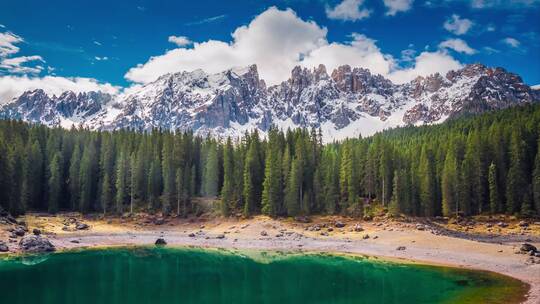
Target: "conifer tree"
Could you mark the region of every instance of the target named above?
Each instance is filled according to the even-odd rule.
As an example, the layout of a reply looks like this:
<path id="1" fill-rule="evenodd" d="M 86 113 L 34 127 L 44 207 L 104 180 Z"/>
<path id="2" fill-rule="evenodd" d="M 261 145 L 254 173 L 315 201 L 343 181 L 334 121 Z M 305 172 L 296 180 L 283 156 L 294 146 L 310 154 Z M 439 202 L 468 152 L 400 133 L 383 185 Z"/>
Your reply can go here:
<path id="1" fill-rule="evenodd" d="M 497 169 L 495 163 L 491 163 L 489 167 L 488 175 L 489 185 L 490 207 L 490 212 L 493 214 L 499 213 L 501 211 L 502 207 L 501 199 L 498 181 Z"/>
<path id="2" fill-rule="evenodd" d="M 302 178 L 301 169 L 299 168 L 300 164 L 299 160 L 296 158 L 292 160 L 291 167 L 287 181 L 285 192 L 285 204 L 287 215 L 291 216 L 295 216 L 300 213 L 301 207 L 300 208 L 302 197 L 301 198 L 302 186 Z"/>
<path id="3" fill-rule="evenodd" d="M 532 187 L 534 203 L 537 215 L 540 216 L 540 137 L 537 146 L 538 150 L 536 154 L 534 165 L 534 169 L 532 179 Z"/>
<path id="4" fill-rule="evenodd" d="M 423 215 L 426 216 L 431 217 L 435 215 L 435 195 L 436 191 L 435 176 L 435 170 L 433 156 L 431 151 L 424 145 L 421 152 L 419 168 L 419 188 L 420 202 L 422 207 Z"/>
<path id="5" fill-rule="evenodd" d="M 262 212 L 271 216 L 277 216 L 279 211 L 281 208 L 282 191 L 281 170 L 282 165 L 280 159 L 281 152 L 277 142 L 277 131 L 273 129 L 269 133 L 269 146 L 267 150 L 265 165 L 265 173 L 263 185 L 262 200 Z"/>
<path id="6" fill-rule="evenodd" d="M 95 186 L 96 178 L 96 174 L 95 170 L 97 166 L 95 160 L 95 147 L 93 141 L 90 141 L 85 147 L 82 156 L 80 164 L 80 171 L 79 177 L 80 185 L 80 189 L 79 210 L 84 213 L 89 212 L 91 209 L 94 199 L 96 187 Z"/>
<path id="7" fill-rule="evenodd" d="M 203 178 L 203 191 L 204 195 L 213 197 L 217 196 L 218 192 L 218 181 L 219 177 L 218 158 L 216 146 L 211 142 L 208 147 L 205 164 Z"/>
<path id="8" fill-rule="evenodd" d="M 444 164 L 442 175 L 441 183 L 442 193 L 442 212 L 444 216 L 449 216 L 457 212 L 459 206 L 458 201 L 459 195 L 457 187 L 458 183 L 457 160 L 455 154 L 455 149 L 451 146 L 448 150 Z"/>
<path id="9" fill-rule="evenodd" d="M 510 167 L 508 172 L 506 193 L 507 203 L 507 212 L 511 214 L 520 211 L 522 202 L 524 197 L 523 193 L 527 186 L 525 174 L 525 143 L 523 139 L 522 134 L 519 130 L 514 130 L 511 137 L 510 154 Z"/>
<path id="10" fill-rule="evenodd" d="M 221 214 L 225 216 L 229 215 L 230 210 L 233 205 L 234 189 L 234 152 L 231 139 L 229 137 L 224 150 L 223 161 L 223 167 L 224 177 L 223 186 L 221 190 L 221 197 L 220 208 Z"/>
<path id="11" fill-rule="evenodd" d="M 75 144 L 72 155 L 70 160 L 69 175 L 69 179 L 70 201 L 72 210 L 79 208 L 80 192 L 80 162 L 81 154 L 79 145 Z"/>
<path id="12" fill-rule="evenodd" d="M 244 184 L 243 188 L 244 192 L 243 196 L 244 198 L 244 214 L 248 216 L 258 211 L 261 198 L 261 187 L 262 182 L 261 165 L 258 137 L 255 136 L 251 141 L 246 157 L 244 169 Z"/>
<path id="13" fill-rule="evenodd" d="M 120 214 L 124 211 L 124 204 L 126 201 L 128 195 L 128 191 L 127 182 L 128 184 L 127 175 L 127 164 L 126 151 L 122 150 L 119 154 L 118 158 L 116 162 L 116 179 L 115 186 L 116 190 L 115 207 L 116 212 Z"/>
<path id="14" fill-rule="evenodd" d="M 63 162 L 61 154 L 58 151 L 53 157 L 52 161 L 49 167 L 49 172 L 48 187 L 49 191 L 48 198 L 48 212 L 53 213 L 58 212 L 60 203 L 60 198 L 62 185 L 62 166 L 61 168 Z"/>
<path id="15" fill-rule="evenodd" d="M 185 180 L 184 171 L 183 173 L 182 167 L 178 167 L 175 174 L 176 197 L 177 206 L 176 211 L 177 215 L 186 215 L 187 212 L 185 202 L 187 198 L 186 197 Z M 182 206 L 182 211 L 181 209 Z"/>
<path id="16" fill-rule="evenodd" d="M 101 188 L 101 196 L 100 201 L 103 214 L 106 214 L 113 202 L 113 191 L 111 182 L 111 178 L 108 172 L 106 172 L 103 178 L 103 182 Z"/>
<path id="17" fill-rule="evenodd" d="M 162 204 L 162 208 L 163 212 L 168 213 L 171 209 L 173 205 L 175 194 L 175 182 L 176 177 L 174 168 L 173 157 L 172 152 L 173 154 L 172 140 L 169 138 L 167 138 L 163 146 L 162 151 L 162 165 L 163 185 Z"/>

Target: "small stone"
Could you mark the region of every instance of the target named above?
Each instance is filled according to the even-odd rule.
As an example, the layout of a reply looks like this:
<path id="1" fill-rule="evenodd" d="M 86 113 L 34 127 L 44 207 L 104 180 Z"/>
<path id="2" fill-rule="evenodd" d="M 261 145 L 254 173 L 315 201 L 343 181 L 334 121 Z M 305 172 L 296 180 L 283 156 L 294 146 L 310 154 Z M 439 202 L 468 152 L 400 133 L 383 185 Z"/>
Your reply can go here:
<path id="1" fill-rule="evenodd" d="M 523 220 L 521 221 L 517 224 L 521 227 L 528 227 L 529 225 L 530 224 Z"/>
<path id="2" fill-rule="evenodd" d="M 5 242 L 1 241 L 0 242 L 0 252 L 5 252 L 9 251 L 9 248 Z"/>
<path id="3" fill-rule="evenodd" d="M 225 235 L 224 234 L 220 234 L 216 236 L 216 239 L 224 239 L 225 237 Z"/>
<path id="4" fill-rule="evenodd" d="M 268 235 L 266 231 L 265 232 L 264 230 L 260 232 L 260 235 L 263 236 L 267 236 Z"/>
<path id="5" fill-rule="evenodd" d="M 406 247 L 404 246 L 400 246 L 396 248 L 396 250 L 401 251 L 407 250 L 406 249 Z"/>
<path id="6" fill-rule="evenodd" d="M 36 235 L 40 235 L 41 233 L 40 229 L 34 228 L 33 230 L 33 234 Z"/>
<path id="7" fill-rule="evenodd" d="M 416 229 L 420 231 L 424 231 L 425 229 L 425 225 L 419 224 L 417 224 L 416 227 Z"/>
<path id="8" fill-rule="evenodd" d="M 362 238 L 364 239 L 368 239 L 371 237 L 367 234 L 365 234 L 365 236 L 364 234 Z"/>
<path id="9" fill-rule="evenodd" d="M 155 245 L 167 245 L 167 243 L 163 238 L 159 238 L 155 241 Z"/>
<path id="10" fill-rule="evenodd" d="M 188 236 L 193 238 L 193 237 L 197 236 L 193 233 L 190 233 Z"/>
<path id="11" fill-rule="evenodd" d="M 328 232 L 332 232 L 333 230 L 332 226 L 331 228 L 330 226 L 327 230 Z"/>
<path id="12" fill-rule="evenodd" d="M 361 224 L 355 224 L 353 228 L 354 231 L 357 232 L 361 232 L 365 230 L 359 225 Z"/>
<path id="13" fill-rule="evenodd" d="M 81 242 L 78 240 L 71 240 L 70 242 L 73 243 L 78 244 Z"/>
<path id="14" fill-rule="evenodd" d="M 87 224 L 83 223 L 77 223 L 75 228 L 78 230 L 85 230 L 89 228 L 89 226 Z"/>

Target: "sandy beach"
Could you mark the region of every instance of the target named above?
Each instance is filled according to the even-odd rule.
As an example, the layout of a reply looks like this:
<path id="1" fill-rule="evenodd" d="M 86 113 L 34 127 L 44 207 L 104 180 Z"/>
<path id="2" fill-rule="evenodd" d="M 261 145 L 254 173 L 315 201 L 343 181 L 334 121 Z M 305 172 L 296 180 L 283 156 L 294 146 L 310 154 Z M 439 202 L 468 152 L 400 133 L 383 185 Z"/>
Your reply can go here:
<path id="1" fill-rule="evenodd" d="M 533 263 L 528 255 L 515 253 L 524 240 L 540 248 L 540 225 L 536 223 L 530 225 L 525 232 L 515 224 L 509 224 L 508 228 L 496 231 L 498 237 L 486 237 L 485 224 L 470 224 L 462 231 L 450 225 L 444 227 L 416 222 L 381 221 L 359 222 L 353 219 L 334 217 L 313 217 L 309 223 L 302 223 L 289 219 L 277 220 L 262 216 L 249 219 L 198 218 L 186 219 L 172 218 L 158 219 L 146 216 L 131 218 L 83 219 L 76 214 L 57 216 L 39 216 L 30 214 L 24 217 L 30 231 L 34 228 L 40 229 L 59 250 L 108 246 L 143 245 L 153 244 L 157 238 L 164 238 L 169 246 L 193 246 L 217 248 L 304 251 L 331 252 L 367 255 L 430 264 L 443 265 L 491 271 L 514 277 L 530 285 L 530 290 L 525 303 L 530 304 L 540 303 L 540 259 L 536 258 L 537 263 Z M 72 222 L 83 222 L 89 226 L 88 229 L 78 230 L 69 225 L 70 217 Z M 9 246 L 12 253 L 17 251 L 15 242 L 10 242 Z M 6 231 L 1 231 L 0 239 L 7 240 Z M 336 227 L 336 222 L 343 223 L 343 227 Z"/>

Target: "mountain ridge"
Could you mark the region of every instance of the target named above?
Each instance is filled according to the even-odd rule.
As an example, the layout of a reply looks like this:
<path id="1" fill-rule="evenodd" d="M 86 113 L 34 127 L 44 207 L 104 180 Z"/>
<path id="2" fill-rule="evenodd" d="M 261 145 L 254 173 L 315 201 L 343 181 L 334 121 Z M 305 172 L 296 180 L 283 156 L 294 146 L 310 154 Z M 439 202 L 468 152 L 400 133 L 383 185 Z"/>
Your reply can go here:
<path id="1" fill-rule="evenodd" d="M 328 73 L 324 64 L 312 69 L 298 66 L 292 70 L 290 78 L 277 85 L 269 86 L 259 76 L 256 65 L 240 68 L 229 69 L 219 73 L 209 74 L 201 70 L 163 75 L 153 82 L 128 90 L 122 94 L 112 95 L 100 92 L 75 93 L 67 91 L 58 96 L 50 96 L 40 89 L 25 92 L 19 97 L 0 107 L 0 119 L 20 119 L 28 122 L 68 128 L 74 125 L 80 125 L 91 129 L 110 130 L 125 128 L 144 130 L 155 128 L 174 130 L 192 130 L 198 134 L 219 136 L 240 136 L 246 131 L 257 128 L 264 133 L 273 125 L 280 128 L 309 127 L 321 128 L 325 140 L 371 135 L 378 131 L 395 126 L 428 124 L 441 122 L 449 117 L 467 113 L 480 113 L 491 110 L 501 109 L 520 104 L 540 102 L 540 92 L 523 83 L 521 77 L 502 68 L 492 68 L 479 64 L 469 64 L 458 70 L 449 72 L 444 76 L 438 73 L 424 77 L 419 77 L 406 84 L 396 84 L 379 74 L 372 74 L 369 70 L 343 65 Z"/>

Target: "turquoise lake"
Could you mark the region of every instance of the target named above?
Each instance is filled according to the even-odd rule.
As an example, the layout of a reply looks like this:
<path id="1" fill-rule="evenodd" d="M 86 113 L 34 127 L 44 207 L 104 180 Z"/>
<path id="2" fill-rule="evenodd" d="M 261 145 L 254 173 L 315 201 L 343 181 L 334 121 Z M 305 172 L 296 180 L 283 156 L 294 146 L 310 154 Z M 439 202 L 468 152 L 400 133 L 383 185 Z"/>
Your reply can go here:
<path id="1" fill-rule="evenodd" d="M 45 256 L 15 257 L 0 260 L 0 291 L 2 303 L 56 303 L 250 303 L 352 303 L 373 304 L 396 303 L 402 304 L 437 303 L 518 303 L 526 290 L 526 286 L 516 280 L 490 273 L 448 268 L 394 263 L 371 258 L 321 254 L 299 254 L 272 252 L 232 252 L 224 250 L 215 250 L 144 247 L 55 253 Z"/>

